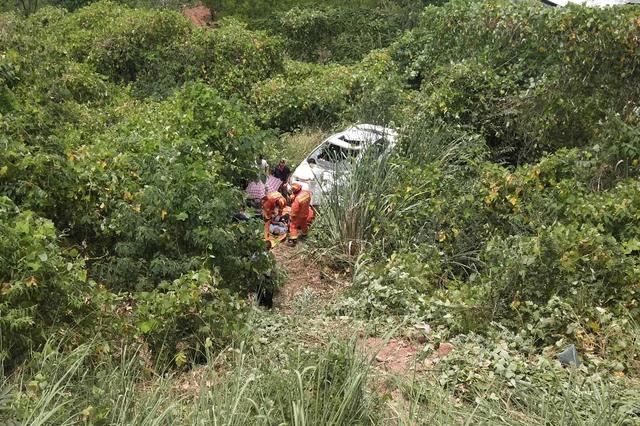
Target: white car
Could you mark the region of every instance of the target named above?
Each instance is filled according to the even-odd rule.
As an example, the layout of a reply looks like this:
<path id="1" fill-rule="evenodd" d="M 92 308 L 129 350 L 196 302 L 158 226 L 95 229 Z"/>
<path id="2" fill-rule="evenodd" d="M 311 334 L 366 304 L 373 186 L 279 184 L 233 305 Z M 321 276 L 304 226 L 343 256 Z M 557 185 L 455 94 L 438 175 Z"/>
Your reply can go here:
<path id="1" fill-rule="evenodd" d="M 330 136 L 311 152 L 296 168 L 289 179 L 289 183 L 299 183 L 313 192 L 312 203 L 315 207 L 321 204 L 322 192 L 327 191 L 333 184 L 336 171 L 343 171 L 348 172 L 348 168 L 362 157 L 363 152 L 369 147 L 378 145 L 386 151 L 394 148 L 398 134 L 392 129 L 370 124 L 361 124 L 352 126 L 341 132 Z"/>

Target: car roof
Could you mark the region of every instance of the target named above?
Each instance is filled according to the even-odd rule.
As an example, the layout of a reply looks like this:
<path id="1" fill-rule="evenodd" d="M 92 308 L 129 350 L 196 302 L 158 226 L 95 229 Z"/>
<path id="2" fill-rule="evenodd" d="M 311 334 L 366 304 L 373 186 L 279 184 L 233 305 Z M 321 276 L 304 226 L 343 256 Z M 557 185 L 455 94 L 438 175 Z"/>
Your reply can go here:
<path id="1" fill-rule="evenodd" d="M 397 135 L 397 134 L 394 130 L 380 126 L 368 124 L 358 124 L 360 125 L 351 126 L 345 130 L 329 137 L 325 142 L 348 149 L 357 150 L 362 149 L 363 145 L 368 142 L 373 142 L 383 137 L 387 140 L 393 141 Z"/>

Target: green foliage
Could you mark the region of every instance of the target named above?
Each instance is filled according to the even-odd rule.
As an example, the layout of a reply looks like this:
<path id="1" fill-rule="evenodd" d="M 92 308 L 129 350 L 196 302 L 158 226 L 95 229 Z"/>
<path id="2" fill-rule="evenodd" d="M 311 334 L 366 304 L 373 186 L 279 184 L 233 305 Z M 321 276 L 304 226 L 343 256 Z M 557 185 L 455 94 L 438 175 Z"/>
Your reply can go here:
<path id="1" fill-rule="evenodd" d="M 384 122 L 393 116 L 393 106 L 400 98 L 402 89 L 399 79 L 393 77 L 395 65 L 386 51 L 374 51 L 359 64 L 351 66 L 335 65 L 323 66 L 306 63 L 289 62 L 284 74 L 257 84 L 252 92 L 252 99 L 262 124 L 266 127 L 274 127 L 284 130 L 289 130 L 302 126 L 328 127 L 351 118 L 355 120 L 374 118 L 376 122 Z"/>
<path id="2" fill-rule="evenodd" d="M 527 161 L 544 150 L 556 149 L 563 146 L 582 146 L 597 133 L 598 121 L 611 110 L 626 115 L 637 103 L 640 95 L 637 90 L 637 46 L 632 40 L 638 26 L 637 11 L 633 8 L 588 8 L 584 7 L 548 8 L 538 3 L 452 1 L 440 7 L 428 7 L 423 14 L 421 22 L 415 29 L 406 33 L 392 48 L 394 56 L 408 81 L 423 92 L 415 109 L 426 118 L 441 118 L 452 124 L 469 124 L 485 136 L 499 158 L 505 158 L 515 163 Z"/>
<path id="3" fill-rule="evenodd" d="M 253 91 L 252 98 L 262 122 L 266 127 L 277 127 L 284 130 L 289 130 L 301 125 L 309 125 L 326 126 L 339 120 L 341 115 L 348 108 L 350 91 L 354 78 L 350 68 L 342 66 L 333 66 L 328 68 L 309 64 L 289 63 L 285 74 L 268 80 L 256 86 Z"/>
<path id="4" fill-rule="evenodd" d="M 296 165 L 306 158 L 312 150 L 318 146 L 320 141 L 324 140 L 327 136 L 326 132 L 320 129 L 310 128 L 302 128 L 300 130 L 282 134 L 277 145 L 278 158 L 273 159 L 277 161 L 280 158 L 285 158 L 290 165 Z"/>
<path id="5" fill-rule="evenodd" d="M 600 9 L 579 7 L 549 8 L 526 2 L 458 0 L 415 14 L 426 2 L 365 0 L 347 3 L 222 1 L 216 8 L 225 16 L 212 28 L 197 28 L 175 11 L 131 8 L 118 3 L 96 2 L 73 12 L 45 7 L 25 18 L 0 14 L 0 195 L 0 361 L 19 374 L 2 383 L 12 389 L 0 391 L 0 421 L 18 420 L 28 424 L 78 422 L 97 424 L 176 423 L 273 424 L 361 424 L 402 423 L 400 416 L 386 416 L 377 392 L 367 392 L 367 365 L 358 359 L 352 346 L 328 346 L 326 352 L 287 351 L 275 357 L 256 335 L 255 355 L 239 350 L 227 370 L 210 358 L 243 333 L 248 310 L 242 299 L 255 288 L 277 289 L 280 281 L 273 256 L 263 250 L 259 223 L 231 220 L 245 202 L 242 187 L 256 176 L 255 157 L 283 148 L 268 145 L 280 130 L 294 132 L 281 143 L 320 143 L 324 130 L 359 121 L 399 128 L 401 139 L 392 153 L 373 152 L 357 160 L 349 174 L 338 173 L 314 226 L 313 250 L 335 265 L 354 269 L 353 286 L 332 312 L 383 324 L 398 318 L 431 326 L 422 355 L 427 356 L 440 342 L 452 341 L 456 349 L 434 369 L 435 381 L 406 388 L 420 423 L 435 416 L 443 423 L 573 423 L 629 421 L 637 391 L 623 376 L 638 377 L 639 263 L 640 149 L 637 33 L 640 19 L 632 7 Z M 163 366 L 182 369 L 208 359 L 199 398 L 187 400 L 159 374 Z M 564 370 L 552 358 L 568 344 L 575 344 L 585 364 Z M 58 348 L 44 342 L 47 335 L 68 337 Z M 119 351 L 134 341 L 143 345 L 138 355 Z M 286 147 L 298 159 L 306 147 Z M 309 134 L 295 132 L 305 126 L 319 130 Z"/>
<path id="6" fill-rule="evenodd" d="M 32 424 L 48 422 L 62 424 L 80 419 L 86 423 L 119 425 L 176 423 L 185 424 L 215 423 L 228 425 L 307 424 L 340 425 L 347 424 L 379 425 L 382 412 L 378 396 L 367 391 L 369 366 L 355 351 L 354 343 L 335 343 L 312 351 L 288 350 L 279 361 L 257 356 L 256 350 L 242 346 L 225 352 L 222 357 L 209 356 L 207 364 L 200 368 L 200 378 L 185 382 L 180 390 L 174 383 L 181 378 L 169 373 L 165 375 L 150 375 L 144 368 L 144 351 L 126 347 L 120 354 L 103 354 L 99 363 L 94 362 L 95 345 L 83 345 L 67 355 L 52 348 L 34 356 L 31 364 L 1 385 L 9 396 L 9 417 L 0 409 L 0 421 L 11 420 Z M 220 362 L 227 362 L 228 371 L 219 370 Z"/>
<path id="7" fill-rule="evenodd" d="M 66 331 L 71 335 L 90 335 L 94 318 L 99 302 L 100 292 L 93 281 L 87 279 L 83 261 L 77 259 L 77 251 L 60 246 L 59 236 L 52 222 L 42 218 L 27 210 L 20 210 L 6 197 L 0 197 L 0 296 L 0 362 L 10 369 L 22 358 L 29 349 L 37 347 L 44 342 L 51 333 Z"/>
<path id="8" fill-rule="evenodd" d="M 230 19 L 222 20 L 215 30 L 195 27 L 178 12 L 149 9 L 133 9 L 123 5 L 106 1 L 93 3 L 73 13 L 63 13 L 59 9 L 43 8 L 20 25 L 26 30 L 9 38 L 9 47 L 27 43 L 41 45 L 43 53 L 30 53 L 31 58 L 38 55 L 48 64 L 45 68 L 40 61 L 38 75 L 49 75 L 57 69 L 64 73 L 59 67 L 62 59 L 87 65 L 92 70 L 116 83 L 130 83 L 138 97 L 155 96 L 166 96 L 187 81 L 202 79 L 226 95 L 245 94 L 252 85 L 280 71 L 282 67 L 282 47 L 280 41 L 261 32 L 250 31 L 237 21 Z"/>
<path id="9" fill-rule="evenodd" d="M 424 300 L 425 295 L 434 291 L 437 286 L 441 271 L 433 268 L 439 268 L 440 264 L 432 260 L 440 255 L 434 246 L 422 247 L 414 253 L 393 253 L 385 263 L 375 263 L 362 259 L 356 264 L 353 283 L 356 291 L 360 293 L 356 299 L 351 298 L 343 302 L 338 308 L 338 312 L 353 313 L 354 308 L 360 314 L 372 319 L 385 314 L 389 314 L 402 316 L 417 312 Z"/>
<path id="10" fill-rule="evenodd" d="M 221 99 L 216 92 L 200 83 L 187 87 L 173 98 L 161 103 L 143 104 L 121 124 L 98 136 L 91 146 L 79 146 L 68 153 L 79 181 L 70 199 L 77 206 L 72 221 L 72 232 L 77 239 L 89 239 L 94 260 L 90 265 L 96 277 L 118 290 L 150 289 L 163 280 L 173 280 L 191 270 L 214 265 L 219 267 L 227 286 L 246 291 L 247 283 L 257 279 L 265 266 L 250 261 L 250 256 L 260 248 L 257 230 L 248 225 L 233 223 L 231 218 L 243 203 L 241 192 L 230 185 L 253 175 L 247 167 L 257 154 L 261 141 L 248 119 L 238 105 Z"/>
<path id="11" fill-rule="evenodd" d="M 12 108 L 13 98 L 11 88 L 17 84 L 19 80 L 18 71 L 15 61 L 15 53 L 3 54 L 0 57 L 0 113 L 7 113 Z"/>
<path id="12" fill-rule="evenodd" d="M 228 292 L 219 288 L 221 278 L 207 270 L 201 270 L 181 277 L 172 282 L 162 282 L 155 291 L 138 293 L 135 298 L 135 319 L 138 330 L 143 335 L 156 362 L 166 366 L 168 361 L 173 361 L 179 366 L 185 365 L 189 359 L 196 359 L 196 356 L 202 357 L 208 350 L 215 351 L 222 349 L 237 332 L 242 321 L 243 305 Z"/>
<path id="13" fill-rule="evenodd" d="M 506 240 L 495 239 L 488 242 L 481 257 L 488 266 L 485 273 L 491 289 L 494 309 L 506 309 L 509 305 L 523 301 L 544 302 L 557 295 L 582 308 L 593 306 L 602 306 L 620 301 L 634 300 L 638 291 L 637 265 L 635 259 L 624 254 L 623 247 L 610 235 L 604 235 L 596 228 L 585 226 L 573 226 L 557 225 L 546 229 L 542 229 L 533 237 L 517 235 Z"/>
<path id="14" fill-rule="evenodd" d="M 359 60 L 373 50 L 386 47 L 405 30 L 414 25 L 423 6 L 420 2 L 400 1 L 398 2 L 382 2 L 378 5 L 358 5 L 351 2 L 347 4 L 325 6 L 319 5 L 312 7 L 299 5 L 279 14 L 271 22 L 264 23 L 271 31 L 284 39 L 290 56 L 298 60 L 321 62 L 353 62 Z"/>
<path id="15" fill-rule="evenodd" d="M 338 186 L 362 202 L 358 209 L 344 197 L 328 206 L 348 216 L 337 222 L 344 228 L 369 207 L 374 213 L 358 223 L 366 224 L 372 232 L 362 234 L 355 247 L 363 247 L 355 266 L 353 291 L 335 308 L 338 313 L 374 319 L 389 315 L 427 319 L 430 324 L 444 327 L 452 334 L 474 332 L 489 333 L 497 327 L 513 330 L 528 330 L 536 336 L 530 347 L 553 344 L 565 338 L 580 342 L 580 337 L 569 332 L 570 328 L 584 330 L 589 339 L 602 339 L 601 335 L 587 325 L 599 310 L 610 313 L 610 321 L 624 323 L 620 316 L 638 317 L 638 265 L 636 257 L 638 230 L 635 221 L 638 186 L 636 179 L 637 165 L 634 161 L 635 129 L 625 123 L 620 131 L 627 137 L 624 152 L 613 143 L 586 150 L 564 149 L 541 158 L 539 162 L 511 169 L 486 161 L 486 148 L 481 137 L 469 133 L 463 128 L 448 130 L 418 125 L 405 129 L 398 153 L 378 169 L 380 158 L 359 164 L 349 179 Z M 616 363 L 635 372 L 634 356 L 601 352 L 593 357 L 593 362 L 615 370 Z M 552 320 L 543 320 L 558 302 L 562 304 L 555 329 L 545 328 Z M 317 241 L 326 247 L 339 240 L 336 235 L 324 232 Z M 331 209 L 318 220 L 329 230 L 326 220 L 334 216 Z M 605 126 L 609 132 L 621 124 L 615 120 Z M 369 188 L 364 194 L 353 190 L 361 186 Z M 366 194 L 377 194 L 370 201 Z"/>
<path id="16" fill-rule="evenodd" d="M 466 400 L 474 407 L 473 414 L 490 423 L 505 423 L 509 419 L 508 424 L 531 424 L 589 422 L 598 419 L 608 423 L 618 423 L 633 422 L 638 392 L 637 386 L 627 386 L 625 381 L 615 377 L 605 377 L 598 374 L 591 374 L 587 367 L 564 369 L 556 362 L 543 357 L 533 361 L 521 353 L 521 341 L 518 336 L 504 334 L 489 339 L 474 335 L 455 340 L 456 349 L 438 364 L 438 372 L 435 377 L 441 385 L 451 390 L 456 399 Z M 433 392 L 433 386 L 420 381 L 418 386 L 414 387 L 412 397 L 425 405 L 430 404 L 426 396 Z M 561 348 L 553 348 L 554 353 L 560 352 Z M 460 404 L 458 408 L 463 409 L 464 405 Z"/>
<path id="17" fill-rule="evenodd" d="M 218 350 L 243 323 L 240 298 L 259 286 L 279 286 L 273 258 L 263 255 L 258 223 L 234 223 L 232 217 L 245 202 L 241 187 L 256 174 L 251 165 L 270 134 L 259 130 L 246 106 L 236 99 L 256 82 L 278 71 L 282 60 L 280 41 L 228 19 L 214 30 L 197 28 L 176 12 L 141 10 L 99 1 L 73 13 L 45 7 L 24 20 L 11 15 L 0 15 L 0 146 L 0 192 L 14 200 L 18 210 L 42 217 L 54 240 L 46 243 L 73 267 L 67 270 L 60 259 L 42 249 L 52 265 L 47 271 L 53 306 L 49 308 L 42 294 L 6 302 L 16 320 L 2 326 L 19 327 L 20 339 L 2 330 L 5 365 L 14 365 L 30 347 L 37 349 L 53 323 L 80 325 L 77 342 L 92 333 L 107 341 L 144 338 L 156 363 L 198 357 L 204 346 Z M 96 316 L 96 329 L 82 323 L 97 297 L 105 302 Z M 27 279 L 46 290 L 35 274 L 17 278 L 15 282 Z M 6 274 L 23 267 L 8 260 Z M 201 284 L 213 287 L 210 293 L 198 293 Z M 2 282 L 20 288 L 9 275 Z M 76 261 L 66 254 L 71 250 L 84 261 Z M 121 314 L 127 305 L 134 310 L 131 316 Z M 64 241 L 55 239 L 64 229 Z M 25 234 L 22 249 L 29 249 Z M 90 277 L 78 282 L 77 274 Z"/>

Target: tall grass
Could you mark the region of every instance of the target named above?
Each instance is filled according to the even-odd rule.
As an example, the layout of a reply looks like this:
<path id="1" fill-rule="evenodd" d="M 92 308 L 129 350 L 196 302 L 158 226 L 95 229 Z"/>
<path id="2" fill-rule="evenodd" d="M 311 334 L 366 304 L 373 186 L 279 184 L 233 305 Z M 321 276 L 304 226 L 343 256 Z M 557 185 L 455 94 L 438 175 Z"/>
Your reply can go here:
<path id="1" fill-rule="evenodd" d="M 281 158 L 286 159 L 291 166 L 297 165 L 309 155 L 328 135 L 327 131 L 317 128 L 305 128 L 292 132 L 283 134 L 280 138 L 277 151 L 280 157 L 273 160 L 277 161 Z"/>
<path id="2" fill-rule="evenodd" d="M 436 379 L 422 377 L 400 384 L 405 405 L 403 410 L 395 410 L 397 424 L 404 425 L 511 425 L 515 426 L 536 425 L 636 425 L 640 419 L 640 386 L 608 379 L 596 375 L 592 376 L 577 372 L 555 373 L 549 370 L 543 377 L 536 377 L 530 382 L 521 381 L 514 387 L 497 380 L 482 389 L 470 390 L 463 396 L 441 386 Z"/>
<path id="3" fill-rule="evenodd" d="M 104 361 L 95 362 L 97 346 L 84 345 L 63 356 L 55 349 L 46 354 L 35 354 L 32 363 L 1 382 L 4 403 L 0 408 L 0 423 L 11 421 L 32 425 L 105 424 L 114 425 L 199 424 L 224 425 L 314 425 L 377 424 L 379 409 L 375 395 L 367 390 L 369 371 L 367 359 L 356 354 L 354 343 L 337 343 L 310 353 L 293 350 L 287 354 L 288 361 L 282 365 L 242 345 L 227 352 L 235 355 L 224 361 L 219 357 L 211 356 L 208 364 L 196 367 L 196 371 L 202 371 L 201 377 L 186 391 L 176 385 L 183 379 L 175 373 L 159 375 L 145 370 L 140 351 L 126 350 L 119 354 L 109 354 Z"/>
<path id="4" fill-rule="evenodd" d="M 611 425 L 634 424 L 640 414 L 640 386 L 636 383 L 589 376 L 580 371 L 555 374 L 551 371 L 510 387 L 497 380 L 491 385 L 474 390 L 473 385 L 462 394 L 441 384 L 427 373 L 385 382 L 370 365 L 370 359 L 358 354 L 354 342 L 331 344 L 313 351 L 289 350 L 284 361 L 275 359 L 267 352 L 255 351 L 242 345 L 210 358 L 206 365 L 195 366 L 195 373 L 158 375 L 146 370 L 139 350 L 125 350 L 118 354 L 102 354 L 104 361 L 96 361 L 97 347 L 84 345 L 67 354 L 52 350 L 33 356 L 32 362 L 0 381 L 0 424 L 59 425 L 84 424 L 135 425 L 181 424 L 234 426 L 247 425 L 292 425 L 296 426 L 325 425 L 445 425 L 462 424 L 543 425 L 558 424 L 581 425 Z"/>
<path id="5" fill-rule="evenodd" d="M 375 225 L 386 219 L 390 210 L 390 196 L 394 190 L 394 183 L 397 179 L 397 168 L 390 160 L 391 156 L 388 152 L 377 155 L 369 150 L 361 159 L 346 170 L 336 167 L 334 171 L 334 184 L 323 189 L 321 212 L 316 226 L 319 243 L 334 255 L 351 257 L 356 256 L 367 247 L 375 233 Z"/>
<path id="6" fill-rule="evenodd" d="M 347 169 L 336 167 L 334 171 L 334 184 L 323 188 L 321 211 L 315 229 L 321 254 L 329 255 L 338 260 L 350 262 L 372 245 L 374 241 L 381 247 L 395 248 L 409 243 L 412 239 L 411 231 L 431 235 L 433 230 L 428 228 L 429 223 L 415 224 L 413 218 L 415 212 L 428 210 L 430 193 L 427 183 L 413 182 L 410 188 L 406 186 L 407 168 L 421 167 L 431 164 L 438 168 L 444 180 L 452 180 L 466 164 L 483 158 L 485 145 L 477 136 L 472 136 L 462 133 L 450 134 L 431 127 L 422 127 L 407 134 L 401 135 L 399 144 L 392 150 L 369 149 Z M 409 225 L 403 230 L 396 227 L 383 226 L 388 221 Z"/>
<path id="7" fill-rule="evenodd" d="M 111 354 L 99 362 L 94 359 L 98 347 L 89 344 L 78 347 L 65 355 L 57 349 L 47 349 L 32 356 L 29 364 L 3 380 L 3 387 L 12 398 L 14 411 L 13 418 L 27 425 L 63 425 L 97 421 L 112 424 L 160 425 L 170 423 L 174 418 L 180 399 L 169 393 L 170 386 L 167 380 L 153 380 L 154 385 L 147 388 L 142 385 L 150 378 L 142 367 L 142 358 L 136 349 L 126 349 L 120 354 Z"/>

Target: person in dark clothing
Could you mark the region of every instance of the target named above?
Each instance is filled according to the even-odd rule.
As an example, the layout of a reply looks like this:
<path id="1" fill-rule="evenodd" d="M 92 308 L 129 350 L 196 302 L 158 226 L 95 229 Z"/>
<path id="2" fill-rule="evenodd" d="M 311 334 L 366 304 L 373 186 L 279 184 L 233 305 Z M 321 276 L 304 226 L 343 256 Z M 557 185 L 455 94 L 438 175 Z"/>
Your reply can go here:
<path id="1" fill-rule="evenodd" d="M 272 171 L 272 175 L 282 181 L 282 184 L 278 190 L 286 199 L 288 199 L 287 182 L 291 173 L 291 172 L 284 159 L 281 159 L 279 163 L 274 168 Z"/>
<path id="2" fill-rule="evenodd" d="M 258 285 L 256 293 L 258 304 L 268 309 L 273 308 L 274 286 L 273 277 L 271 273 L 268 273 L 263 275 L 261 282 Z M 273 243 L 267 240 L 265 243 L 266 245 L 266 250 L 261 254 L 265 255 L 269 255 L 269 251 L 273 248 Z M 257 260 L 257 256 L 255 256 L 254 260 Z"/>
<path id="3" fill-rule="evenodd" d="M 272 172 L 272 175 L 277 178 L 286 183 L 291 173 L 291 172 L 284 159 L 281 159 L 279 163 L 274 168 Z"/>

